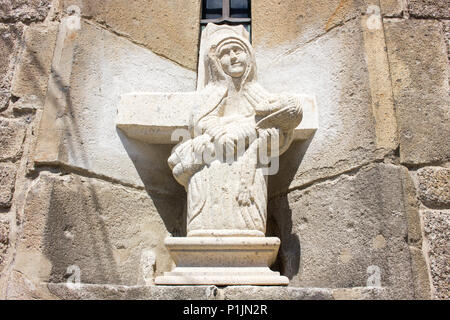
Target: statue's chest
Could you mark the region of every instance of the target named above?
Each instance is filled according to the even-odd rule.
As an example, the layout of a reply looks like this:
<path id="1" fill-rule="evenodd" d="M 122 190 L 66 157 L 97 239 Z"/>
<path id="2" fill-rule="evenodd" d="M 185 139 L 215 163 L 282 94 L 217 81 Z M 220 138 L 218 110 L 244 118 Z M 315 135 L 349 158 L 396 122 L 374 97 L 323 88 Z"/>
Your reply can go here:
<path id="1" fill-rule="evenodd" d="M 254 110 L 243 95 L 236 95 L 234 96 L 230 96 L 225 98 L 223 108 L 223 117 L 229 117 L 236 118 L 234 117 L 247 118 L 254 118 L 255 114 Z"/>

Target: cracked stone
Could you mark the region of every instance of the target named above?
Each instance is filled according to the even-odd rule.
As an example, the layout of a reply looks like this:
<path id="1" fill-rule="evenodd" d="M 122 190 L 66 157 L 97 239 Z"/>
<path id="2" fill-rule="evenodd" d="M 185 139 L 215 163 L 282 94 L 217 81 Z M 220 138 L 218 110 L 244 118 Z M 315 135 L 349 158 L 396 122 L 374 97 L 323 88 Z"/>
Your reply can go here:
<path id="1" fill-rule="evenodd" d="M 314 0 L 316 1 L 300 0 L 267 0 L 252 3 L 252 34 L 253 44 L 257 50 L 260 46 L 268 48 L 277 47 L 281 45 L 291 47 L 293 44 L 304 43 L 318 36 L 350 19 L 355 18 L 365 11 L 370 1 Z M 279 17 L 283 17 L 283 23 L 280 23 Z"/>
<path id="2" fill-rule="evenodd" d="M 197 69 L 198 39 L 200 23 L 200 0 L 174 0 L 170 1 L 162 0 L 139 0 L 135 1 L 121 0 L 100 1 L 84 0 L 62 0 L 61 5 L 65 11 L 71 4 L 80 6 L 82 16 L 91 17 L 98 22 L 105 25 L 116 33 L 123 35 L 135 42 L 143 45 L 158 54 L 168 58 L 192 70 Z"/>
<path id="3" fill-rule="evenodd" d="M 360 19 L 354 19 L 294 52 L 275 59 L 262 55 L 257 57 L 258 70 L 265 70 L 259 74 L 259 79 L 264 87 L 269 88 L 274 92 L 300 92 L 316 96 L 319 116 L 319 128 L 312 139 L 304 142 L 295 142 L 287 152 L 281 156 L 278 175 L 269 176 L 269 194 L 273 195 L 291 189 L 365 165 L 377 159 L 382 159 L 393 147 L 393 143 L 385 143 L 377 145 L 379 140 L 395 141 L 397 134 L 396 128 L 379 126 L 374 119 L 372 102 L 376 99 L 373 95 L 367 58 L 369 47 L 364 39 L 365 27 Z M 380 102 L 379 109 L 386 109 L 386 114 L 393 114 L 393 105 L 384 104 Z M 388 70 L 388 66 L 380 64 L 373 68 L 379 75 L 381 70 Z M 270 50 L 259 49 L 265 54 Z M 395 124 L 395 120 L 389 122 Z"/>
<path id="4" fill-rule="evenodd" d="M 36 162 L 50 162 L 55 161 L 140 187 L 145 186 L 163 192 L 182 192 L 181 188 L 172 177 L 167 161 L 172 147 L 164 145 L 150 145 L 127 138 L 115 125 L 118 104 L 123 93 L 148 91 L 161 92 L 194 91 L 195 87 L 195 73 L 158 56 L 146 49 L 90 23 L 81 22 L 81 27 L 72 38 L 58 38 L 56 51 L 62 55 L 54 59 L 55 63 L 51 68 L 61 71 L 59 76 L 70 84 L 70 92 L 63 89 L 53 77 L 49 83 L 48 95 L 41 120 L 35 153 Z"/>

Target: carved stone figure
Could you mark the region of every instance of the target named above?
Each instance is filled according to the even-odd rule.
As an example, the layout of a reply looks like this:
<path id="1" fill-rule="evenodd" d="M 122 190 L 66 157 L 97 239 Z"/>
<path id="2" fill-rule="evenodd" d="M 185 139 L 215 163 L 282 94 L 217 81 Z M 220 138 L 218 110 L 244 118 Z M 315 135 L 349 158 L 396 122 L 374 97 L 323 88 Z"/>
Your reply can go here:
<path id="1" fill-rule="evenodd" d="M 177 267 L 156 279 L 154 283 L 164 285 L 200 284 L 229 285 L 288 285 L 288 279 L 269 269 L 277 255 L 280 239 L 273 237 L 265 237 L 267 218 L 267 175 L 277 173 L 278 157 L 288 149 L 293 140 L 306 140 L 317 130 L 317 110 L 314 98 L 305 95 L 271 94 L 258 84 L 254 51 L 248 39 L 250 34 L 241 26 L 233 26 L 208 24 L 202 34 L 199 61 L 197 91 L 193 93 L 132 93 L 123 95 L 119 107 L 117 126 L 126 133 L 128 137 L 151 143 L 177 143 L 180 136 L 185 139 L 175 147 L 168 161 L 175 178 L 187 190 L 187 237 L 169 237 L 164 241 Z"/>
<path id="2" fill-rule="evenodd" d="M 218 237 L 264 237 L 266 229 L 267 185 L 266 165 L 260 161 L 263 156 L 278 156 L 288 148 L 293 139 L 293 132 L 302 119 L 302 110 L 299 99 L 293 96 L 271 94 L 259 85 L 256 80 L 256 65 L 253 49 L 248 40 L 244 27 L 218 26 L 210 23 L 204 31 L 200 60 L 198 90 L 204 98 L 203 103 L 193 110 L 190 125 L 192 139 L 178 146 L 169 159 L 169 164 L 177 181 L 186 188 L 188 197 L 187 210 L 187 237 L 209 236 Z"/>

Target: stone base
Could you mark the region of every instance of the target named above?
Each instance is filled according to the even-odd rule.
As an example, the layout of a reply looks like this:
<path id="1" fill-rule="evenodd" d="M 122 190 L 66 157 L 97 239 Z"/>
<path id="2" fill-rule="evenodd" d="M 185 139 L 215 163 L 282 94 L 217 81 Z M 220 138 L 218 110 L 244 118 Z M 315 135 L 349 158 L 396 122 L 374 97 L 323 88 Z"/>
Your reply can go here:
<path id="1" fill-rule="evenodd" d="M 270 271 L 269 266 L 275 261 L 280 243 L 279 238 L 247 237 L 187 237 L 185 238 L 166 238 L 165 244 L 176 264 L 176 268 L 170 272 L 166 272 L 163 276 L 156 278 L 155 283 L 159 285 L 218 285 L 222 286 L 231 285 L 288 285 L 289 281 L 287 277 L 282 276 L 277 272 Z"/>
<path id="2" fill-rule="evenodd" d="M 393 294 L 389 288 L 373 288 L 365 287 L 343 288 L 309 288 L 265 286 L 231 286 L 222 288 L 218 288 L 214 286 L 131 286 L 92 284 L 81 284 L 76 288 L 71 288 L 65 283 L 48 283 L 46 286 L 54 299 L 73 300 L 189 300 L 251 300 L 255 299 L 260 300 L 381 300 L 402 299 L 402 297 Z"/>
<path id="3" fill-rule="evenodd" d="M 211 270 L 214 268 L 196 268 L 196 270 L 192 270 L 191 268 L 176 268 L 171 272 L 166 272 L 164 276 L 156 278 L 155 284 L 159 285 L 216 285 L 220 286 L 239 285 L 265 285 L 263 286 L 273 285 L 277 286 L 284 285 L 288 285 L 289 281 L 287 277 L 282 276 L 277 272 L 271 271 L 268 267 L 264 268 L 247 268 L 243 267 L 241 271 L 233 268 L 220 268 L 220 270 Z"/>

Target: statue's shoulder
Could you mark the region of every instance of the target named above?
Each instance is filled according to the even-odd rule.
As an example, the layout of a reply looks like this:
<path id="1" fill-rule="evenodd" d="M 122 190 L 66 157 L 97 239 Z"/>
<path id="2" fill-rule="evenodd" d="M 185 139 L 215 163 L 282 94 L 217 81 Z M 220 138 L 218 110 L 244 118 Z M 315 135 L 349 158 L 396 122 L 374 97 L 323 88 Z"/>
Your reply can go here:
<path id="1" fill-rule="evenodd" d="M 223 86 L 211 84 L 198 91 L 201 96 L 200 103 L 193 110 L 191 114 L 190 121 L 190 128 L 192 129 L 198 122 L 202 118 L 210 113 L 219 105 L 223 98 L 227 93 L 227 88 Z"/>
<path id="2" fill-rule="evenodd" d="M 201 98 L 201 105 L 195 110 L 201 113 L 210 111 L 216 107 L 227 93 L 227 87 L 214 84 L 210 84 L 204 88 L 200 92 Z"/>

